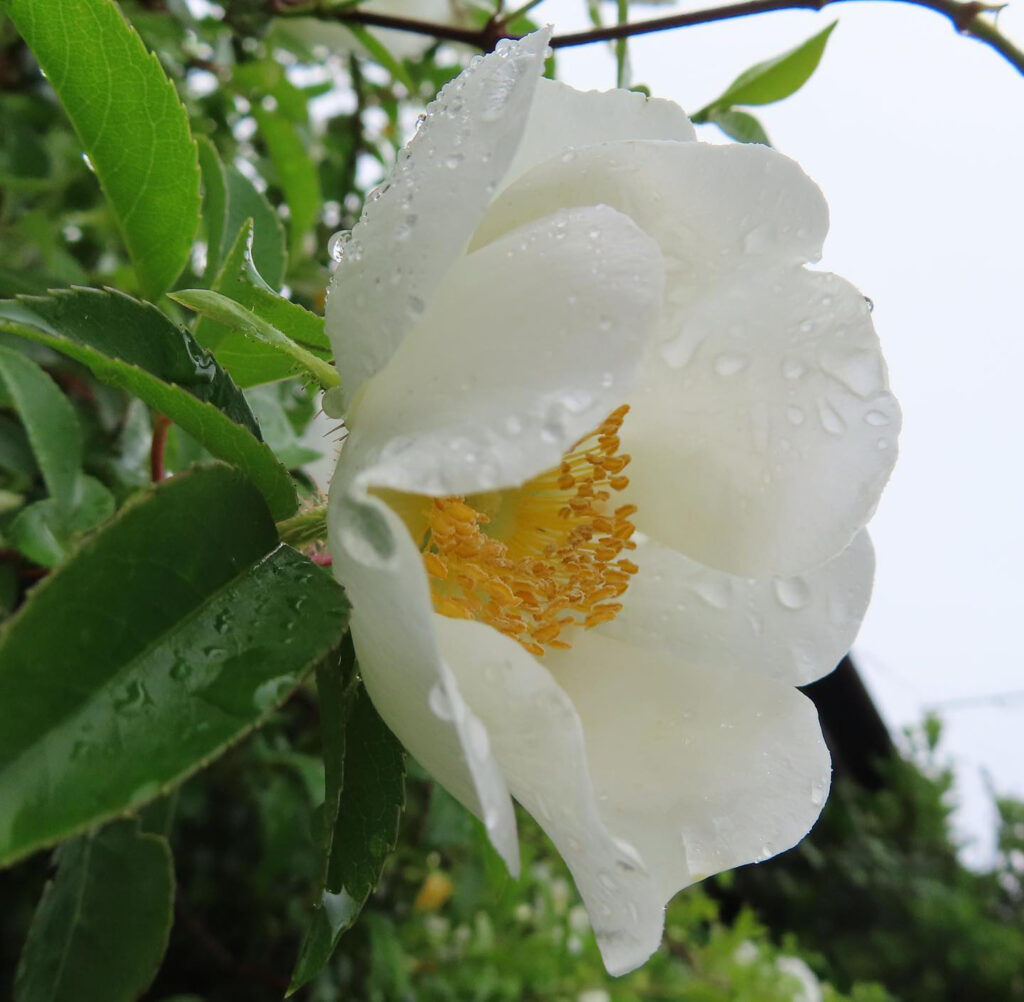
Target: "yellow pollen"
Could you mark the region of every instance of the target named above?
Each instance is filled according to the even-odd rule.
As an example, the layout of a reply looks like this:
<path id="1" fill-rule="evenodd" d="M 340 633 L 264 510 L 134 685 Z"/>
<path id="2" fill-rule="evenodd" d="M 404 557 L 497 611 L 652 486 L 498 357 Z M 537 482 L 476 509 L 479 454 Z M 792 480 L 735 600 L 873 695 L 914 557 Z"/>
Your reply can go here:
<path id="1" fill-rule="evenodd" d="M 498 494 L 501 527 L 469 497 L 434 498 L 420 515 L 426 519 L 423 554 L 435 609 L 446 616 L 481 621 L 516 639 L 528 652 L 541 656 L 548 648 L 565 649 L 571 646 L 562 633 L 574 627 L 589 628 L 613 619 L 623 607 L 618 601 L 639 568 L 619 554 L 636 547 L 632 518 L 636 505 L 611 506 L 612 493 L 623 490 L 630 482 L 623 472 L 631 458 L 619 452 L 619 430 L 629 407 L 622 405 L 574 447 L 557 468 L 545 472 L 520 488 Z"/>

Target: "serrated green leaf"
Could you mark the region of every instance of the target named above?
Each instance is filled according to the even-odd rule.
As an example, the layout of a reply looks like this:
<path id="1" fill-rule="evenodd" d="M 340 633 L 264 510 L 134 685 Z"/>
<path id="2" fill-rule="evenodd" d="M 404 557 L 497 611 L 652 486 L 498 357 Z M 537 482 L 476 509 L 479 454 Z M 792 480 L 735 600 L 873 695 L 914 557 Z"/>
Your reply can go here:
<path id="1" fill-rule="evenodd" d="M 736 105 L 762 105 L 775 102 L 793 94 L 805 84 L 819 64 L 829 37 L 838 22 L 833 22 L 820 32 L 798 46 L 769 60 L 757 64 L 738 76 L 720 96 L 694 117 L 695 121 L 706 121 L 704 115 L 712 108 L 729 108 Z"/>
<path id="2" fill-rule="evenodd" d="M 197 345 L 188 332 L 176 326 L 154 307 L 113 291 L 74 289 L 39 297 L 0 301 L 0 330 L 43 343 L 87 365 L 99 380 L 127 389 L 188 432 L 213 455 L 243 469 L 264 494 L 276 519 L 286 518 L 297 509 L 295 488 L 286 470 L 259 437 L 259 429 L 242 393 L 212 358 Z"/>
<path id="3" fill-rule="evenodd" d="M 156 57 L 150 53 L 112 0 L 62 0 L 58 3 L 41 3 L 37 0 L 1 0 L 0 8 L 12 21 L 42 67 L 76 131 L 120 227 L 145 295 L 154 298 L 170 287 L 188 260 L 199 219 L 199 169 L 186 111 Z"/>
<path id="4" fill-rule="evenodd" d="M 340 717 L 345 723 L 341 767 L 326 762 L 329 799 L 340 774 L 341 787 L 333 834 L 330 840 L 326 884 L 310 922 L 289 987 L 289 995 L 317 976 L 330 958 L 344 933 L 351 927 L 380 876 L 381 870 L 397 839 L 398 824 L 404 802 L 404 750 L 377 714 L 364 688 L 348 696 L 344 685 L 320 683 L 321 696 L 333 702 L 323 720 L 336 728 Z M 338 742 L 325 743 L 325 753 L 339 754 Z M 332 810 L 328 799 L 325 812 L 328 817 Z"/>
<path id="5" fill-rule="evenodd" d="M 73 407 L 55 383 L 36 363 L 17 351 L 0 346 L 0 388 L 4 389 L 21 419 L 48 492 L 58 509 L 68 512 L 74 504 L 82 460 L 82 439 L 80 427 Z"/>
<path id="6" fill-rule="evenodd" d="M 82 836 L 57 850 L 57 872 L 40 900 L 19 965 L 15 987 L 15 1002 L 133 1002 L 153 980 L 167 945 L 173 917 L 174 883 L 172 855 L 167 840 L 157 835 L 140 833 L 136 819 L 116 821 L 102 830 Z"/>
<path id="7" fill-rule="evenodd" d="M 261 344 L 288 358 L 296 369 L 303 369 L 314 377 L 325 388 L 337 386 L 340 381 L 337 372 L 332 365 L 293 341 L 286 334 L 254 312 L 214 290 L 191 289 L 178 291 L 171 296 L 176 302 L 229 329 Z"/>
<path id="8" fill-rule="evenodd" d="M 252 259 L 253 230 L 251 221 L 246 221 L 239 232 L 213 285 L 213 290 L 233 300 L 283 332 L 294 342 L 320 359 L 330 359 L 332 355 L 322 318 L 276 294 L 264 282 Z M 239 386 L 248 387 L 288 378 L 296 373 L 296 362 L 277 351 L 204 317 L 195 327 L 195 338 L 213 353 Z"/>
<path id="9" fill-rule="evenodd" d="M 338 644 L 347 622 L 347 603 L 340 585 L 305 557 L 279 543 L 274 522 L 259 492 L 239 472 L 221 464 L 178 475 L 129 503 L 107 527 L 86 541 L 65 564 L 35 587 L 18 614 L 5 624 L 0 639 L 0 866 L 158 797 L 260 723 L 291 693 L 315 662 Z"/>
<path id="10" fill-rule="evenodd" d="M 772 145 L 768 136 L 763 127 L 756 117 L 745 112 L 734 109 L 714 109 L 710 112 L 707 120 L 716 125 L 729 137 L 739 142 L 746 143 L 755 143 L 767 146 Z"/>

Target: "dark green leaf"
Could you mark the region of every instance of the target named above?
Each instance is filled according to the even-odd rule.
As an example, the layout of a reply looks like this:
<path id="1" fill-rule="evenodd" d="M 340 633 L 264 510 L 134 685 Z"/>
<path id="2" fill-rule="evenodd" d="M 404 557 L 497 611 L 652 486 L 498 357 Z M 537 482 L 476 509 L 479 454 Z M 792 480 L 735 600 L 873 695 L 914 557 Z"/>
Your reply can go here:
<path id="1" fill-rule="evenodd" d="M 199 217 L 199 167 L 185 109 L 155 56 L 148 52 L 134 29 L 126 21 L 113 0 L 62 0 L 58 3 L 41 3 L 37 0 L 4 0 L 2 7 L 37 58 L 73 124 L 122 231 L 145 295 L 155 298 L 172 284 L 188 260 Z"/>
<path id="2" fill-rule="evenodd" d="M 207 227 L 207 276 L 216 275 L 231 248 L 237 234 L 247 220 L 253 220 L 254 230 L 251 257 L 263 281 L 276 289 L 283 281 L 287 260 L 285 234 L 281 220 L 264 195 L 256 189 L 252 182 L 233 167 L 225 167 L 212 144 L 206 139 L 199 141 L 205 192 L 203 212 Z"/>
<path id="3" fill-rule="evenodd" d="M 757 143 L 767 146 L 772 145 L 768 136 L 758 119 L 748 113 L 732 109 L 712 109 L 707 120 L 714 123 L 729 137 L 739 142 L 746 143 Z"/>
<path id="4" fill-rule="evenodd" d="M 322 318 L 276 294 L 264 282 L 253 261 L 252 254 L 253 228 L 250 220 L 241 228 L 212 289 L 233 300 L 281 331 L 302 348 L 321 359 L 331 359 L 331 351 Z M 239 386 L 247 387 L 283 379 L 295 374 L 297 367 L 293 359 L 284 356 L 277 350 L 204 317 L 196 326 L 195 338 L 213 353 Z"/>
<path id="5" fill-rule="evenodd" d="M 0 302 L 0 329 L 45 344 L 88 365 L 99 380 L 125 388 L 177 423 L 215 456 L 238 466 L 262 489 L 276 519 L 285 518 L 298 506 L 289 474 L 260 439 L 258 427 L 241 391 L 187 332 L 175 325 L 154 307 L 113 291 L 74 289 L 44 297 Z"/>
<path id="6" fill-rule="evenodd" d="M 133 1002 L 151 983 L 167 945 L 173 917 L 174 881 L 171 851 L 164 837 L 139 833 L 137 820 L 120 820 L 101 830 L 84 835 L 60 848 L 56 854 L 58 869 L 39 903 L 20 962 L 15 987 L 15 1002 Z"/>
<path id="7" fill-rule="evenodd" d="M 259 492 L 239 472 L 218 464 L 177 476 L 127 505 L 105 529 L 85 542 L 65 564 L 34 588 L 24 606 L 0 633 L 0 864 L 5 864 L 107 818 L 156 798 L 264 720 L 301 680 L 309 668 L 340 641 L 348 614 L 343 592 L 331 577 L 295 551 L 278 543 L 274 522 Z"/>
<path id="8" fill-rule="evenodd" d="M 73 407 L 51 378 L 35 362 L 18 352 L 0 345 L 0 389 L 5 389 L 10 400 L 21 419 L 50 497 L 59 509 L 66 511 L 72 507 L 78 487 L 82 457 L 82 440 L 80 427 Z"/>
<path id="9" fill-rule="evenodd" d="M 293 993 L 317 976 L 329 959 L 344 933 L 351 927 L 380 876 L 383 863 L 395 844 L 404 798 L 404 754 L 400 744 L 383 723 L 362 686 L 351 698 L 351 706 L 344 706 L 345 687 L 334 684 L 320 688 L 335 705 L 329 712 L 335 727 L 339 716 L 345 718 L 342 768 L 327 766 L 328 801 L 324 808 L 326 817 L 331 814 L 330 797 L 340 771 L 341 791 L 333 835 L 330 841 L 326 885 L 302 946 L 288 993 Z M 339 754 L 336 740 L 332 745 L 325 744 L 325 753 Z"/>
<path id="10" fill-rule="evenodd" d="M 793 94 L 805 84 L 817 67 L 823 54 L 827 41 L 837 22 L 833 22 L 820 32 L 795 48 L 750 68 L 736 78 L 721 96 L 711 103 L 706 110 L 715 107 L 729 108 L 735 105 L 763 105 L 780 100 Z"/>

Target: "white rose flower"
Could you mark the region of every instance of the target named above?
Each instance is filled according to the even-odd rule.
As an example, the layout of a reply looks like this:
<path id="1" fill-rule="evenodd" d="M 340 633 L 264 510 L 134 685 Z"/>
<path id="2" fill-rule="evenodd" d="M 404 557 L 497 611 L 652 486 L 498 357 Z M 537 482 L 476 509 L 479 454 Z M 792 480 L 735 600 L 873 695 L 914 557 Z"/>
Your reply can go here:
<path id="1" fill-rule="evenodd" d="M 444 89 L 350 237 L 330 290 L 326 318 L 342 382 L 349 433 L 331 486 L 329 524 L 334 566 L 353 603 L 351 627 L 365 685 L 382 717 L 417 759 L 478 817 L 513 874 L 519 866 L 512 796 L 539 821 L 567 861 L 586 904 L 609 972 L 621 974 L 641 964 L 659 945 L 666 900 L 697 878 L 786 850 L 808 832 L 826 797 L 831 767 L 813 706 L 795 687 L 828 672 L 851 643 L 867 603 L 874 566 L 863 528 L 894 462 L 899 415 L 864 298 L 844 280 L 804 268 L 818 257 L 828 220 L 822 195 L 795 163 L 766 147 L 702 145 L 677 105 L 622 91 L 584 93 L 540 78 L 548 32 L 539 32 L 480 60 Z"/>

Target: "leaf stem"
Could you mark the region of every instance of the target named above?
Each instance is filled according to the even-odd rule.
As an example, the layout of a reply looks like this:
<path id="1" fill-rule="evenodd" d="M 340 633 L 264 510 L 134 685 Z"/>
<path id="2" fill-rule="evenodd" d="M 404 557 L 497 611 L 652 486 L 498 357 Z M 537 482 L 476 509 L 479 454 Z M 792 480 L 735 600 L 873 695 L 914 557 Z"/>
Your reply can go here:
<path id="1" fill-rule="evenodd" d="M 744 0 L 739 2 L 637 22 L 618 24 L 552 37 L 550 44 L 555 49 L 629 38 L 639 35 L 757 15 L 776 11 L 802 9 L 818 11 L 835 3 L 856 2 L 860 0 Z M 319 5 L 294 7 L 286 0 L 275 0 L 276 12 L 283 16 L 313 15 L 322 19 L 404 31 L 469 45 L 486 51 L 493 47 L 496 25 L 489 24 L 483 29 L 472 29 L 376 13 L 362 8 L 333 9 Z M 1002 6 L 968 0 L 891 0 L 928 9 L 947 17 L 958 32 L 967 35 L 992 48 L 1024 75 L 1024 51 L 1001 33 L 993 22 L 981 15 L 997 12 Z M 508 32 L 498 37 L 518 37 Z"/>

